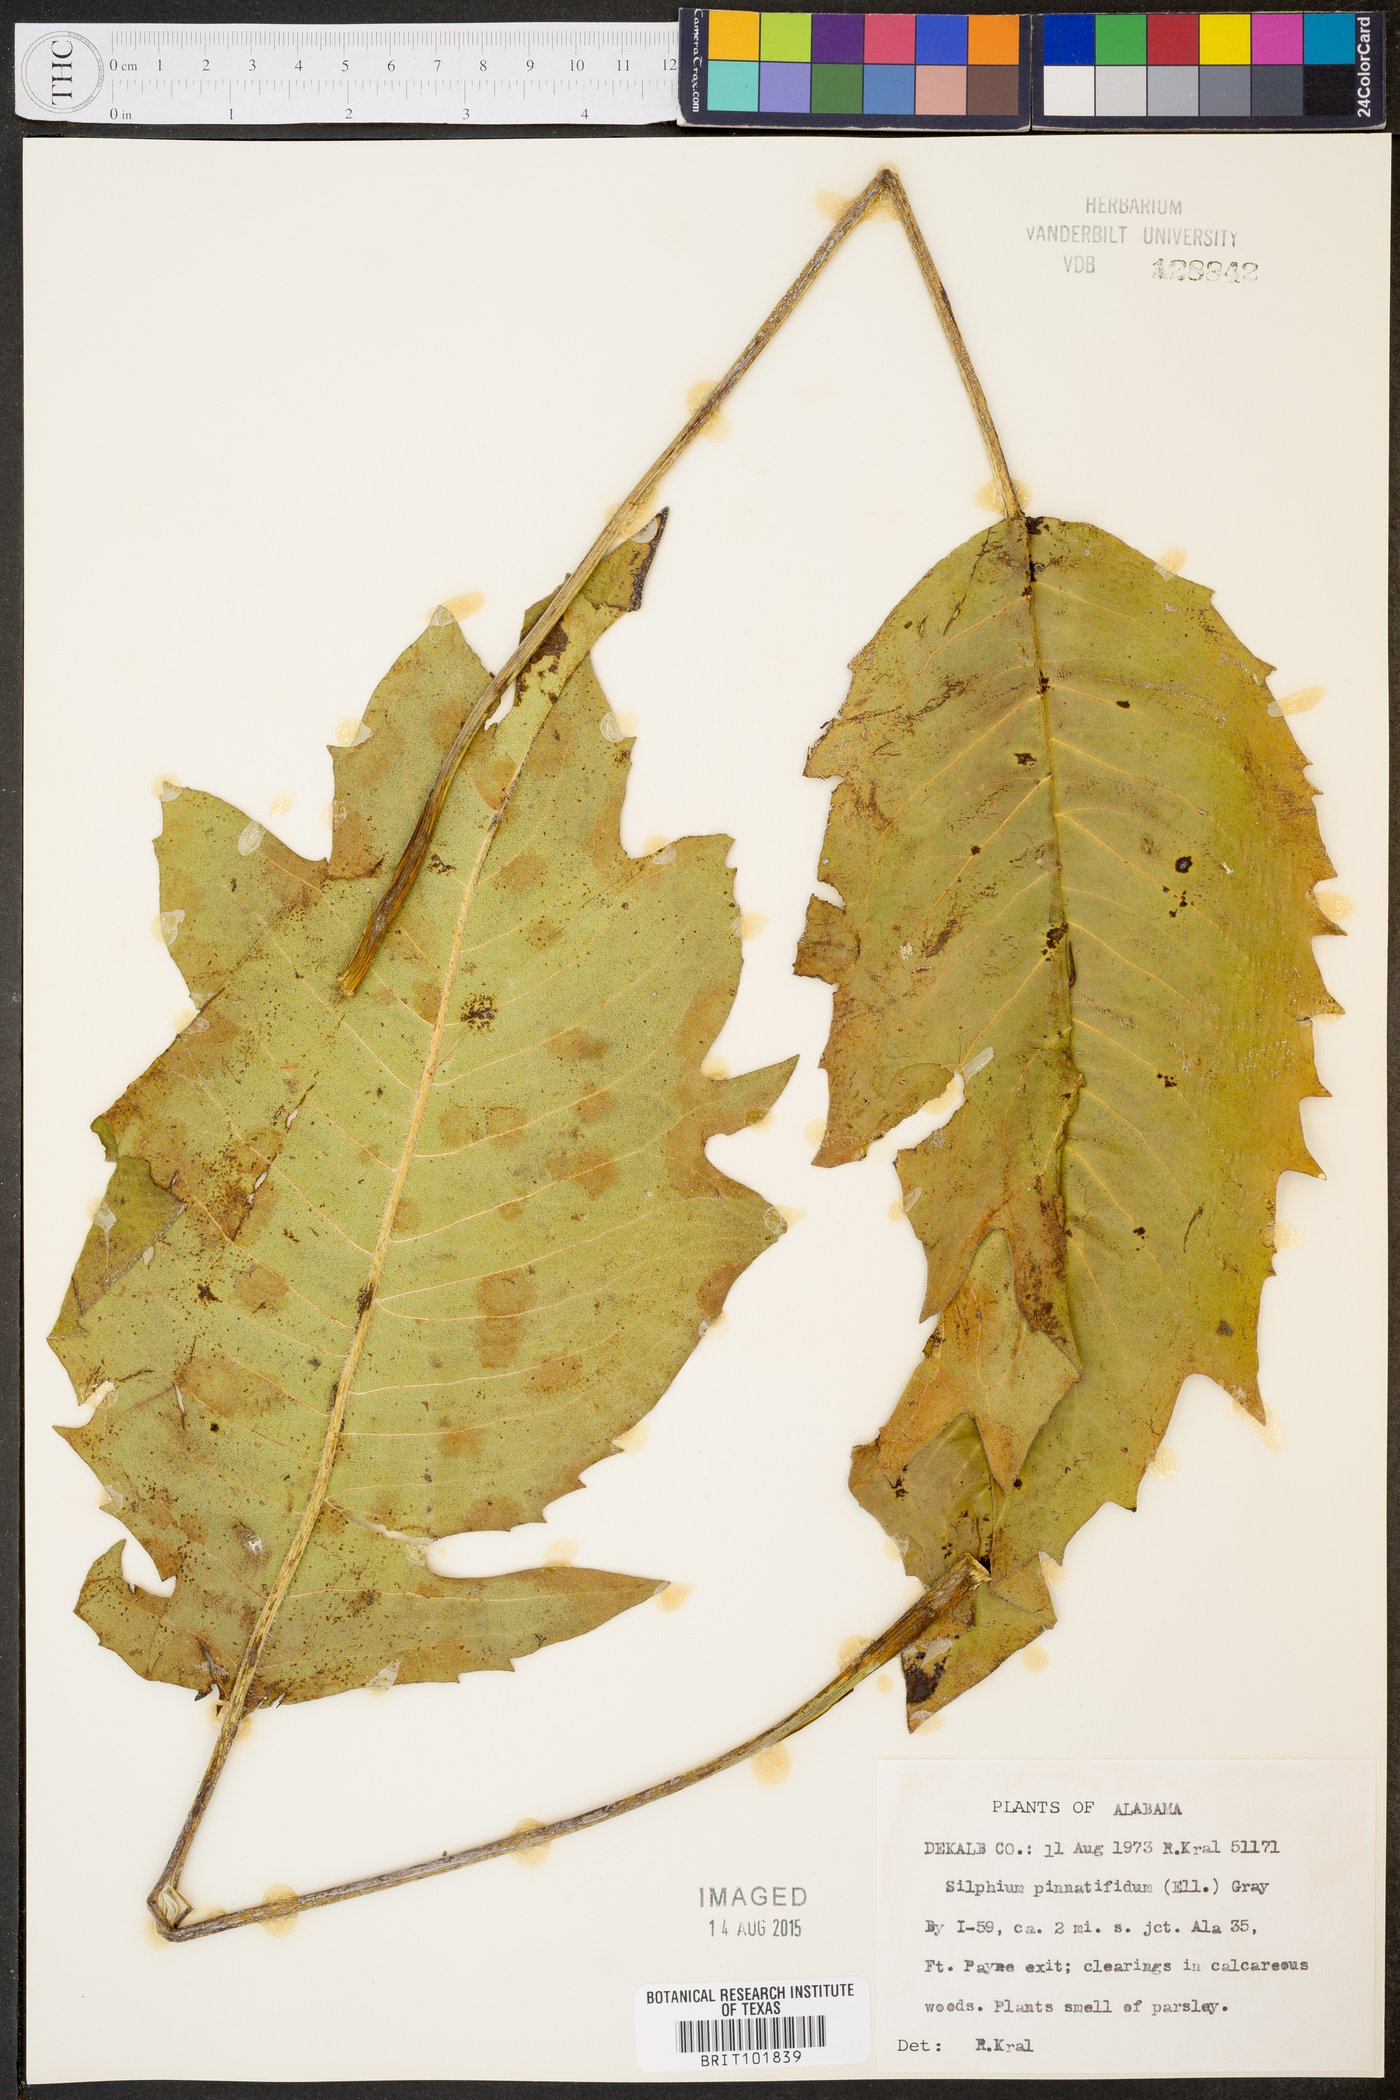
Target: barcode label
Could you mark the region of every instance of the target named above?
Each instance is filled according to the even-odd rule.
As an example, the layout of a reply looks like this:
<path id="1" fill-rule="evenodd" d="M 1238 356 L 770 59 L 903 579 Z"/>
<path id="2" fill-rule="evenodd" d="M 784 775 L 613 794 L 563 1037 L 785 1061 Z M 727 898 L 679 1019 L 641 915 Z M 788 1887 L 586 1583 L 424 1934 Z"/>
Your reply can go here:
<path id="1" fill-rule="evenodd" d="M 869 1990 L 859 1978 L 806 1978 L 695 1983 L 638 1988 L 635 1999 L 636 2051 L 639 2068 L 648 2073 L 750 2076 L 765 2071 L 780 2073 L 805 2066 L 861 2064 L 869 2058 L 871 2046 Z"/>
<path id="2" fill-rule="evenodd" d="M 706 2052 L 728 2053 L 773 2050 L 824 2049 L 826 2045 L 826 2020 L 824 2015 L 794 2017 L 724 2019 L 677 2022 L 676 2046 L 679 2053 Z"/>

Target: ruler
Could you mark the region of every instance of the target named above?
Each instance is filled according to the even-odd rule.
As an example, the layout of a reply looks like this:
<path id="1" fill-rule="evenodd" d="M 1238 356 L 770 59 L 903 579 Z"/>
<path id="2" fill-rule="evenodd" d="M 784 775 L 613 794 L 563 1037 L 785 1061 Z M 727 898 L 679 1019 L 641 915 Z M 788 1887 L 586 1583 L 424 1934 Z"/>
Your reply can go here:
<path id="1" fill-rule="evenodd" d="M 542 24 L 325 26 L 17 23 L 15 27 L 15 115 L 32 121 L 143 126 L 412 125 L 647 125 L 676 121 L 678 31 L 674 24 Z"/>

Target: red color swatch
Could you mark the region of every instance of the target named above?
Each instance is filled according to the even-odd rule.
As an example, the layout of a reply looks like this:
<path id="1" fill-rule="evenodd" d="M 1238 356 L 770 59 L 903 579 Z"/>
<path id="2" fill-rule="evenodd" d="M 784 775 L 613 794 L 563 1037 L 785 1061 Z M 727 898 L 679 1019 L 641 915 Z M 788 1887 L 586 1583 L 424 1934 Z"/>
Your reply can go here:
<path id="1" fill-rule="evenodd" d="M 1148 14 L 1147 19 L 1147 57 L 1149 65 L 1196 65 L 1199 61 L 1198 17 L 1194 14 Z"/>

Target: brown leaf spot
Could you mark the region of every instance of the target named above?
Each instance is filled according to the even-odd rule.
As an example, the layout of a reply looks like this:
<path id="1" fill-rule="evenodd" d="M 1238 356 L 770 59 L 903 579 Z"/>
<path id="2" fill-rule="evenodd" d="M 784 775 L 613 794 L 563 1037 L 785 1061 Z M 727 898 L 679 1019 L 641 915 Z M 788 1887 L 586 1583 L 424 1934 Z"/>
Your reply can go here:
<path id="1" fill-rule="evenodd" d="M 516 854 L 501 870 L 498 878 L 501 886 L 510 894 L 517 895 L 540 884 L 547 874 L 547 863 L 540 854 L 526 851 Z"/>
<path id="2" fill-rule="evenodd" d="M 609 1039 L 589 1033 L 580 1027 L 560 1033 L 549 1039 L 548 1047 L 553 1055 L 562 1061 L 595 1060 L 601 1058 L 609 1047 Z"/>
<path id="3" fill-rule="evenodd" d="M 483 1443 L 483 1431 L 477 1425 L 463 1424 L 441 1433 L 439 1447 L 444 1457 L 459 1459 L 476 1457 Z"/>
<path id="4" fill-rule="evenodd" d="M 430 1023 L 435 1020 L 442 997 L 442 985 L 440 981 L 430 978 L 419 978 L 412 987 L 407 1002 L 420 1019 Z"/>
<path id="5" fill-rule="evenodd" d="M 493 1105 L 485 1110 L 486 1132 L 488 1138 L 499 1140 L 507 1144 L 519 1143 L 519 1134 L 527 1120 L 524 1110 L 508 1105 Z"/>
<path id="6" fill-rule="evenodd" d="M 613 1098 L 610 1092 L 604 1089 L 583 1097 L 575 1106 L 576 1112 L 583 1123 L 595 1122 L 607 1114 L 613 1105 Z"/>
<path id="7" fill-rule="evenodd" d="M 718 1317 L 732 1284 L 747 1264 L 743 1262 L 734 1262 L 717 1267 L 699 1286 L 696 1293 L 697 1301 L 704 1316 L 711 1320 Z"/>
<path id="8" fill-rule="evenodd" d="M 503 753 L 478 770 L 475 777 L 475 783 L 483 798 L 493 810 L 500 807 L 515 779 L 517 770 L 515 763 Z"/>
<path id="9" fill-rule="evenodd" d="M 560 938 L 560 929 L 544 918 L 539 918 L 523 930 L 523 937 L 527 945 L 537 952 L 544 950 Z"/>
<path id="10" fill-rule="evenodd" d="M 609 871 L 623 858 L 619 831 L 618 812 L 614 796 L 610 793 L 598 812 L 584 842 L 593 865 L 600 871 Z M 619 750 L 614 754 L 626 766 L 627 754 Z"/>
<path id="11" fill-rule="evenodd" d="M 252 1312 L 276 1311 L 287 1294 L 288 1286 L 282 1277 L 260 1264 L 256 1264 L 236 1281 L 233 1296 Z"/>
<path id="12" fill-rule="evenodd" d="M 382 855 L 382 850 L 370 825 L 361 811 L 350 809 L 336 827 L 333 848 L 336 874 L 343 877 L 367 874 Z"/>
<path id="13" fill-rule="evenodd" d="M 563 1151 L 550 1157 L 546 1163 L 556 1179 L 572 1181 L 584 1189 L 591 1199 L 606 1192 L 618 1179 L 618 1170 L 612 1155 L 585 1146 L 575 1151 Z"/>
<path id="14" fill-rule="evenodd" d="M 537 1285 L 533 1272 L 527 1268 L 501 1272 L 482 1278 L 477 1285 L 476 1300 L 485 1318 L 478 1323 L 478 1349 L 483 1363 L 492 1368 L 504 1368 L 512 1362 L 518 1353 L 523 1339 L 524 1315 L 535 1300 Z"/>
<path id="15" fill-rule="evenodd" d="M 483 1498 L 473 1505 L 460 1519 L 460 1529 L 465 1530 L 508 1530 L 520 1521 L 518 1506 L 508 1498 Z"/>
<path id="16" fill-rule="evenodd" d="M 217 1359 L 192 1358 L 175 1373 L 175 1380 L 184 1396 L 187 1408 L 193 1400 L 212 1413 L 230 1417 L 254 1415 L 277 1409 L 285 1403 L 275 1384 L 252 1372 Z"/>
<path id="17" fill-rule="evenodd" d="M 561 1355 L 542 1360 L 532 1368 L 529 1378 L 529 1388 L 534 1393 L 547 1394 L 562 1390 L 577 1383 L 582 1373 L 582 1358 L 577 1355 Z"/>
<path id="18" fill-rule="evenodd" d="M 482 1124 L 475 1112 L 465 1106 L 455 1105 L 444 1110 L 439 1119 L 438 1129 L 444 1146 L 449 1149 L 464 1148 L 478 1142 L 484 1134 Z"/>
<path id="19" fill-rule="evenodd" d="M 556 721 L 551 721 L 537 736 L 530 750 L 529 761 L 534 777 L 553 777 L 561 771 L 574 743 L 572 731 L 566 724 L 562 732 Z"/>
<path id="20" fill-rule="evenodd" d="M 511 1223 L 516 1222 L 526 1210 L 526 1198 L 516 1198 L 500 1204 L 497 1208 L 497 1214 L 501 1219 Z"/>

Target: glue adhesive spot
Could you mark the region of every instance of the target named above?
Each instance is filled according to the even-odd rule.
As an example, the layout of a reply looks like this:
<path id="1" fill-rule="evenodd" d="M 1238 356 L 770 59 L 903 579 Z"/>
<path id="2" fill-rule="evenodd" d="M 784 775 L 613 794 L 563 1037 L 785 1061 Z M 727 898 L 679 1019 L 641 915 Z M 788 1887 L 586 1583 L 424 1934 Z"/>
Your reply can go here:
<path id="1" fill-rule="evenodd" d="M 833 223 L 839 220 L 851 203 L 852 199 L 842 196 L 834 190 L 823 188 L 816 193 L 813 201 L 816 209 L 821 216 Z"/>
<path id="2" fill-rule="evenodd" d="M 838 1652 L 839 1669 L 845 1670 L 870 1644 L 870 1637 L 866 1635 L 849 1637 L 841 1643 Z"/>
<path id="3" fill-rule="evenodd" d="M 893 1681 L 888 1674 L 882 1673 L 875 1678 L 876 1688 L 881 1692 L 888 1693 L 893 1690 Z"/>
<path id="4" fill-rule="evenodd" d="M 711 1052 L 702 1063 L 700 1068 L 702 1076 L 716 1080 L 727 1079 L 730 1075 L 730 1067 L 727 1060 L 723 1057 Z"/>
<path id="5" fill-rule="evenodd" d="M 921 1112 L 930 1114 L 938 1118 L 940 1127 L 945 1124 L 962 1104 L 965 1098 L 964 1074 L 956 1071 L 939 1095 L 921 1104 Z"/>
<path id="6" fill-rule="evenodd" d="M 809 1145 L 815 1148 L 819 1147 L 823 1141 L 827 1125 L 825 1117 L 810 1120 L 804 1127 L 803 1133 L 804 1141 Z"/>
<path id="7" fill-rule="evenodd" d="M 395 1658 L 368 1681 L 363 1689 L 375 1696 L 379 1696 L 388 1691 L 397 1682 L 400 1666 L 399 1658 Z"/>
<path id="8" fill-rule="evenodd" d="M 965 1082 L 971 1078 L 993 1060 L 995 1053 L 993 1048 L 989 1046 L 976 1053 L 962 1068 L 963 1077 Z"/>
<path id="9" fill-rule="evenodd" d="M 344 748 L 355 748 L 370 740 L 373 732 L 366 727 L 361 718 L 346 718 L 339 723 L 337 730 L 337 743 Z"/>
<path id="10" fill-rule="evenodd" d="M 717 409 L 702 427 L 702 435 L 715 442 L 726 441 L 732 435 L 732 425 L 729 418 L 722 409 Z M 686 394 L 687 408 L 694 414 L 713 390 L 715 382 L 702 380 L 691 387 Z"/>
<path id="11" fill-rule="evenodd" d="M 1236 1394 L 1233 1398 L 1235 1413 L 1257 1433 L 1265 1448 L 1276 1453 L 1282 1451 L 1286 1441 L 1283 1427 L 1273 1409 L 1266 1402 L 1264 1410 L 1265 1418 L 1261 1424 Z"/>
<path id="12" fill-rule="evenodd" d="M 285 1937 L 295 1930 L 300 1914 L 297 1910 L 291 1910 L 280 1915 L 276 1915 L 258 1920 L 265 1932 L 275 1937 Z M 270 1904 L 279 1904 L 296 1901 L 296 1891 L 286 1884 L 271 1884 L 265 1889 L 263 1901 Z"/>
<path id="13" fill-rule="evenodd" d="M 274 797 L 269 806 L 270 816 L 279 817 L 288 813 L 293 805 L 293 796 L 289 793 L 283 793 Z"/>
<path id="14" fill-rule="evenodd" d="M 1316 902 L 1325 915 L 1335 923 L 1339 923 L 1352 915 L 1356 907 L 1354 898 L 1338 891 L 1325 891 L 1316 888 L 1313 893 Z"/>
<path id="15" fill-rule="evenodd" d="M 999 514 L 1005 514 L 995 480 L 989 480 L 978 489 L 973 499 L 976 507 Z M 1012 484 L 1017 500 L 1023 511 L 1029 511 L 1031 503 L 1031 493 L 1026 485 L 1013 478 Z"/>
<path id="16" fill-rule="evenodd" d="M 256 821 L 250 821 L 240 834 L 237 843 L 237 849 L 240 855 L 246 857 L 257 851 L 261 844 L 265 835 L 264 827 Z"/>
<path id="17" fill-rule="evenodd" d="M 1148 1470 L 1161 1479 L 1175 1477 L 1179 1469 L 1179 1460 L 1166 1444 L 1161 1444 L 1148 1462 Z"/>
<path id="18" fill-rule="evenodd" d="M 1164 552 L 1154 567 L 1163 580 L 1178 575 L 1184 565 L 1186 558 L 1186 550 L 1178 547 L 1173 547 Z"/>
<path id="19" fill-rule="evenodd" d="M 769 915 L 759 912 L 742 912 L 733 920 L 731 930 L 742 939 L 751 939 L 760 934 L 769 924 Z"/>
<path id="20" fill-rule="evenodd" d="M 521 1847 L 513 1851 L 510 1856 L 523 1866 L 535 1869 L 543 1864 L 551 1848 L 551 1839 L 540 1843 Z M 542 1820 L 527 1817 L 517 1823 L 510 1834 L 515 1835 L 545 1828 Z"/>
<path id="21" fill-rule="evenodd" d="M 546 1548 L 542 1561 L 542 1565 L 568 1566 L 574 1564 L 579 1550 L 578 1542 L 570 1539 L 562 1539 L 553 1542 Z"/>
<path id="22" fill-rule="evenodd" d="M 484 607 L 486 600 L 485 593 L 469 590 L 444 601 L 439 610 L 445 611 L 458 621 L 466 619 Z"/>
<path id="23" fill-rule="evenodd" d="M 1327 687 L 1318 685 L 1295 691 L 1271 703 L 1268 709 L 1269 714 L 1276 716 L 1289 716 L 1311 710 L 1326 695 Z"/>
<path id="24" fill-rule="evenodd" d="M 638 717 L 632 713 L 610 711 L 599 723 L 599 732 L 608 742 L 619 742 L 634 735 L 638 726 Z"/>
<path id="25" fill-rule="evenodd" d="M 152 791 L 162 803 L 169 803 L 178 798 L 182 791 L 182 783 L 172 775 L 160 774 L 152 781 Z"/>
<path id="26" fill-rule="evenodd" d="M 679 1609 L 687 1600 L 693 1591 L 693 1585 L 681 1583 L 670 1583 L 657 1594 L 656 1601 L 659 1609 L 666 1612 L 672 1612 Z"/>
<path id="27" fill-rule="evenodd" d="M 614 1448 L 625 1455 L 639 1452 L 647 1443 L 649 1436 L 649 1424 L 640 1423 L 616 1436 L 611 1440 Z"/>
<path id="28" fill-rule="evenodd" d="M 1049 1667 L 1050 1659 L 1049 1654 L 1036 1643 L 1023 1650 L 1021 1656 L 1023 1667 L 1036 1675 Z"/>
<path id="29" fill-rule="evenodd" d="M 1284 1249 L 1296 1247 L 1302 1244 L 1304 1236 L 1299 1229 L 1283 1220 L 1276 1220 L 1274 1225 L 1273 1242 L 1276 1249 Z"/>
<path id="30" fill-rule="evenodd" d="M 748 1762 L 755 1777 L 762 1783 L 771 1786 L 779 1785 L 789 1777 L 792 1767 L 791 1755 L 786 1743 L 777 1743 L 757 1753 Z"/>
<path id="31" fill-rule="evenodd" d="M 187 914 L 180 908 L 161 913 L 153 923 L 152 929 L 153 935 L 168 947 L 173 947 L 178 937 L 179 929 Z"/>

